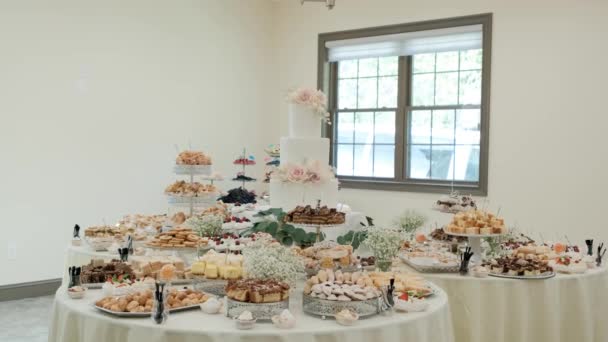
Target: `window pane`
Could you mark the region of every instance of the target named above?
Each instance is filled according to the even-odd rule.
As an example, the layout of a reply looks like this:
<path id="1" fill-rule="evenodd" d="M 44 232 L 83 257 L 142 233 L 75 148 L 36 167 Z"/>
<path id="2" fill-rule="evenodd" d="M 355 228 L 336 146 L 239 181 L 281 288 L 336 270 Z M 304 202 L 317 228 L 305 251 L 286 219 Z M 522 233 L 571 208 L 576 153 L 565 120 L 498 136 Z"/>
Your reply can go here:
<path id="1" fill-rule="evenodd" d="M 458 71 L 459 54 L 458 50 L 453 52 L 449 52 L 437 53 L 436 62 L 436 72 L 449 71 Z"/>
<path id="2" fill-rule="evenodd" d="M 435 72 L 435 56 L 434 52 L 429 54 L 421 54 L 413 56 L 413 73 Z"/>
<path id="3" fill-rule="evenodd" d="M 413 106 L 429 106 L 434 104 L 434 74 L 422 74 L 420 75 L 413 75 L 412 89 L 413 97 Z"/>
<path id="4" fill-rule="evenodd" d="M 375 143 L 380 144 L 385 144 L 383 143 L 391 144 L 395 143 L 395 112 L 379 112 L 375 114 Z"/>
<path id="5" fill-rule="evenodd" d="M 453 166 L 454 146 L 440 146 L 432 145 L 431 166 L 431 178 L 439 180 L 452 180 L 453 176 Z"/>
<path id="6" fill-rule="evenodd" d="M 482 49 L 477 49 L 475 50 L 470 50 L 462 51 L 460 57 L 460 69 L 463 70 L 482 69 Z"/>
<path id="7" fill-rule="evenodd" d="M 481 71 L 464 71 L 460 73 L 460 104 L 481 104 Z"/>
<path id="8" fill-rule="evenodd" d="M 468 146 L 456 146 L 456 150 L 455 154 L 456 158 L 455 167 L 455 180 L 477 182 L 479 179 L 479 157 L 480 157 L 478 145 L 472 145 Z"/>
<path id="9" fill-rule="evenodd" d="M 410 115 L 409 135 L 410 139 L 409 138 L 410 143 L 415 144 L 430 144 L 431 130 L 431 111 L 412 111 Z"/>
<path id="10" fill-rule="evenodd" d="M 383 58 L 379 58 L 379 76 L 397 76 L 398 74 L 398 57 L 381 57 Z"/>
<path id="11" fill-rule="evenodd" d="M 374 177 L 394 178 L 394 161 L 395 149 L 394 145 L 376 145 L 374 155 Z"/>
<path id="12" fill-rule="evenodd" d="M 454 144 L 454 139 L 455 117 L 454 110 L 437 110 L 433 111 L 432 134 L 432 144 Z"/>
<path id="13" fill-rule="evenodd" d="M 373 120 L 374 120 L 372 112 L 366 112 L 364 113 L 355 113 L 355 143 L 370 144 L 374 143 L 374 129 Z"/>
<path id="14" fill-rule="evenodd" d="M 410 178 L 421 179 L 428 179 L 430 175 L 430 145 L 409 145 L 408 158 L 408 162 L 409 174 Z"/>
<path id="15" fill-rule="evenodd" d="M 380 77 L 379 80 L 379 92 L 378 107 L 380 108 L 384 107 L 389 108 L 397 108 L 398 90 L 398 77 Z"/>
<path id="16" fill-rule="evenodd" d="M 338 118 L 336 127 L 337 133 L 337 143 L 352 143 L 354 140 L 354 113 L 338 113 Z"/>
<path id="17" fill-rule="evenodd" d="M 358 108 L 377 108 L 377 78 L 370 78 L 368 79 L 359 79 L 358 98 Z"/>
<path id="18" fill-rule="evenodd" d="M 456 144 L 480 144 L 480 109 L 469 109 L 465 110 L 457 110 L 456 131 Z"/>
<path id="19" fill-rule="evenodd" d="M 353 109 L 356 108 L 357 92 L 357 79 L 348 79 L 346 80 L 340 80 L 338 87 L 338 96 L 339 94 L 338 102 L 338 106 L 342 109 L 349 108 Z"/>
<path id="20" fill-rule="evenodd" d="M 338 175 L 351 176 L 353 175 L 353 145 L 348 145 L 338 144 L 336 149 L 337 153 L 337 162 L 336 167 Z"/>
<path id="21" fill-rule="evenodd" d="M 435 95 L 436 93 L 435 102 L 436 105 L 453 105 L 457 104 L 458 100 L 458 72 L 450 72 L 446 73 L 440 73 L 436 74 L 436 86 Z"/>
<path id="22" fill-rule="evenodd" d="M 355 149 L 354 153 L 355 157 L 354 168 L 354 176 L 370 177 L 373 176 L 373 145 L 369 144 L 367 145 L 355 145 Z"/>
<path id="23" fill-rule="evenodd" d="M 365 59 L 360 59 L 359 62 L 359 70 L 358 77 L 374 77 L 378 75 L 378 58 L 369 58 Z"/>
<path id="24" fill-rule="evenodd" d="M 357 66 L 358 61 L 356 60 L 350 60 L 346 61 L 340 61 L 338 67 L 338 77 L 341 78 L 356 78 L 357 76 Z"/>

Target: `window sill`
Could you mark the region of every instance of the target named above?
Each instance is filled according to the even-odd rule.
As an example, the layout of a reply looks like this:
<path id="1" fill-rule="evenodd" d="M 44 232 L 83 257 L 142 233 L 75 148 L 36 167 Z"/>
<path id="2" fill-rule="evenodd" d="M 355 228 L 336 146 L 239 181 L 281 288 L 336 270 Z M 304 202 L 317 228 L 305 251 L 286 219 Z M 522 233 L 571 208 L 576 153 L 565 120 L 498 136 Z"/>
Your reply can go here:
<path id="1" fill-rule="evenodd" d="M 410 181 L 402 182 L 389 180 L 367 179 L 359 179 L 339 177 L 340 187 L 346 189 L 376 190 L 381 191 L 397 191 L 406 192 L 429 193 L 448 194 L 452 189 L 458 191 L 462 194 L 478 196 L 482 197 L 487 196 L 487 189 L 482 187 L 481 184 L 454 184 L 453 189 L 451 183 L 441 182 Z"/>

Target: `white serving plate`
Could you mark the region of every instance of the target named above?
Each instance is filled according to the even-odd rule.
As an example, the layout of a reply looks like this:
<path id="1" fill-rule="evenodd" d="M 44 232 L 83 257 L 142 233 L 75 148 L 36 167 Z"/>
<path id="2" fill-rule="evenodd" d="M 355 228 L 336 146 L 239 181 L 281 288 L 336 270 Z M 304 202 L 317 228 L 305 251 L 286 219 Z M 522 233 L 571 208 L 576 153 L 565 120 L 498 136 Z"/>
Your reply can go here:
<path id="1" fill-rule="evenodd" d="M 540 275 L 536 276 L 520 276 L 504 274 L 501 274 L 490 272 L 489 275 L 494 277 L 510 279 L 531 280 L 540 280 L 547 279 L 555 277 L 556 273 L 554 272 L 546 272 Z"/>

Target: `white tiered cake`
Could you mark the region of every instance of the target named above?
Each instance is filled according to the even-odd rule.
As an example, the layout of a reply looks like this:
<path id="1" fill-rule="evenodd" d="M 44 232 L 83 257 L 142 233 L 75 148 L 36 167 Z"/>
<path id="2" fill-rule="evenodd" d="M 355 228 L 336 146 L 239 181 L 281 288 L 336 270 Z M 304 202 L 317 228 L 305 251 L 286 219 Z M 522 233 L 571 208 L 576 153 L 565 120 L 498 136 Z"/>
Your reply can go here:
<path id="1" fill-rule="evenodd" d="M 322 165 L 329 165 L 329 139 L 320 137 L 321 122 L 318 116 L 305 106 L 297 104 L 289 104 L 289 136 L 281 138 L 280 143 L 281 152 L 280 156 L 282 165 L 289 164 L 301 165 L 308 162 L 317 161 Z M 299 205 L 315 205 L 319 199 L 324 206 L 336 207 L 338 203 L 338 181 L 333 177 L 320 183 L 295 183 L 271 178 L 270 185 L 270 197 L 271 207 L 282 208 L 287 211 L 292 209 Z"/>

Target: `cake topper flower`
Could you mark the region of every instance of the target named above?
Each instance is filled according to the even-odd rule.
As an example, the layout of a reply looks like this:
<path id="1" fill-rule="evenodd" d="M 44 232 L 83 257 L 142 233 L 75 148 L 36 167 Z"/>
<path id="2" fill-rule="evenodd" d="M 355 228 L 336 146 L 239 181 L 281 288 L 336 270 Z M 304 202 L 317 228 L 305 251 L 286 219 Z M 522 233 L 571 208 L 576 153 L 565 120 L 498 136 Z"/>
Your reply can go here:
<path id="1" fill-rule="evenodd" d="M 331 125 L 330 116 L 327 107 L 328 100 L 326 95 L 322 91 L 311 88 L 299 88 L 289 92 L 287 97 L 288 103 L 303 105 L 309 108 L 316 114 L 317 114 L 320 120 L 325 122 L 329 125 Z"/>
<path id="2" fill-rule="evenodd" d="M 295 164 L 293 163 L 283 164 L 274 171 L 271 176 L 272 179 L 277 179 L 283 182 L 290 183 L 296 183 L 305 184 L 309 183 L 314 184 L 321 184 L 336 178 L 331 167 L 322 165 L 319 161 L 312 161 L 301 164 Z"/>

